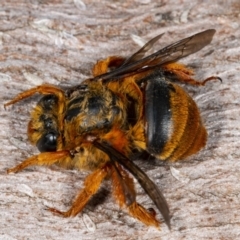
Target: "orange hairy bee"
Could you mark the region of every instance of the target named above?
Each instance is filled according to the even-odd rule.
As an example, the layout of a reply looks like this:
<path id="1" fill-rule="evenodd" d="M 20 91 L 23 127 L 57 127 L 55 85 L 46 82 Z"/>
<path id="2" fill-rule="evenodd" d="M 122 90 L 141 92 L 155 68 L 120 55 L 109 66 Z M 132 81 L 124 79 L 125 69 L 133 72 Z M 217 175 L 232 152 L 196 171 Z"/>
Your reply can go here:
<path id="1" fill-rule="evenodd" d="M 5 105 L 5 107 L 38 93 L 44 95 L 33 109 L 28 127 L 28 136 L 31 143 L 37 146 L 41 153 L 30 157 L 14 168 L 8 169 L 8 173 L 12 172 L 16 173 L 31 165 L 47 165 L 56 164 L 64 168 L 92 170 L 92 172 L 85 180 L 83 190 L 81 190 L 68 211 L 63 212 L 53 208 L 48 209 L 65 217 L 74 216 L 81 212 L 90 199 L 98 190 L 103 180 L 107 178 L 111 178 L 113 195 L 120 206 L 126 208 L 131 215 L 145 224 L 158 227 L 160 222 L 156 219 L 155 212 L 147 210 L 136 202 L 136 196 L 133 180 L 130 176 L 129 172 L 136 178 L 161 213 L 166 223 L 170 228 L 170 217 L 168 205 L 164 197 L 158 188 L 149 178 L 133 161 L 136 157 L 136 153 L 148 152 L 152 156 L 161 160 L 176 160 L 184 158 L 197 152 L 206 145 L 207 134 L 200 117 L 199 111 L 195 102 L 181 87 L 171 80 L 178 81 L 194 85 L 204 85 L 207 81 L 220 78 L 212 76 L 201 82 L 192 79 L 193 71 L 175 61 L 198 51 L 211 42 L 215 30 L 209 29 L 174 43 L 145 57 L 145 53 L 149 50 L 162 35 L 155 37 L 129 58 L 112 56 L 97 62 L 93 69 L 93 78 L 85 80 L 81 84 L 66 90 L 50 85 L 42 85 L 25 91 L 19 94 Z"/>

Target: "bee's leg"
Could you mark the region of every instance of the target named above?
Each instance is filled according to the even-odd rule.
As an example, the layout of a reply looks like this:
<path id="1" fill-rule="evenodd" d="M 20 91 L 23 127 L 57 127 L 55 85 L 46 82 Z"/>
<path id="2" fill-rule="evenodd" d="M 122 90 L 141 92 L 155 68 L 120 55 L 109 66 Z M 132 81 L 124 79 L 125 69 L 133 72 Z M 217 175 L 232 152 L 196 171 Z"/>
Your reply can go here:
<path id="1" fill-rule="evenodd" d="M 147 225 L 150 226 L 156 226 L 154 227 L 159 228 L 160 222 L 155 218 L 156 214 L 154 210 L 149 209 L 149 210 L 146 209 L 138 203 L 137 202 L 133 202 L 130 206 L 128 206 L 129 213 L 135 218 Z"/>
<path id="2" fill-rule="evenodd" d="M 164 66 L 163 65 L 163 70 L 164 70 L 174 75 L 174 80 L 175 80 L 189 84 L 194 85 L 200 86 L 204 86 L 206 83 L 206 82 L 214 80 L 222 81 L 221 78 L 220 78 L 216 76 L 212 76 L 208 78 L 203 81 L 200 81 L 196 80 L 193 78 L 192 77 L 194 74 L 193 70 L 192 70 L 188 68 L 184 65 L 179 63 L 171 63 Z"/>
<path id="3" fill-rule="evenodd" d="M 128 206 L 132 204 L 136 199 L 136 194 L 135 192 L 133 179 L 127 174 L 127 172 L 122 169 L 116 162 L 115 164 L 115 168 L 112 168 L 111 175 L 112 184 L 113 188 L 112 192 L 115 199 L 121 207 L 126 206 L 124 205 Z"/>
<path id="4" fill-rule="evenodd" d="M 4 103 L 4 108 L 5 108 L 10 105 L 27 98 L 30 97 L 36 93 L 39 93 L 44 95 L 51 94 L 55 95 L 58 99 L 58 106 L 59 124 L 59 130 L 62 131 L 63 127 L 63 115 L 65 107 L 65 102 L 66 102 L 65 98 L 64 91 L 54 86 L 53 86 L 45 84 L 38 86 L 25 91 L 20 93 L 10 101 L 5 104 Z"/>
<path id="5" fill-rule="evenodd" d="M 108 70 L 117 68 L 118 67 L 123 63 L 125 59 L 121 57 L 115 56 L 111 56 L 107 58 L 99 61 L 94 65 L 92 72 L 94 77 L 105 73 L 109 71 Z"/>
<path id="6" fill-rule="evenodd" d="M 25 91 L 20 93 L 10 101 L 5 104 L 4 103 L 4 107 L 8 106 L 24 99 L 30 97 L 36 93 L 45 94 L 43 95 L 49 94 L 53 94 L 57 96 L 59 101 L 62 102 L 66 99 L 65 98 L 63 90 L 60 89 L 54 86 L 49 85 L 45 84 L 38 86 Z"/>
<path id="7" fill-rule="evenodd" d="M 126 206 L 129 212 L 132 216 L 145 224 L 150 226 L 154 226 L 158 228 L 160 223 L 155 217 L 155 213 L 151 211 L 149 211 L 142 206 L 136 202 L 136 195 L 134 187 L 133 179 L 129 176 L 127 172 L 124 170 L 118 165 L 116 170 L 113 169 L 111 177 L 112 177 L 113 194 L 117 202 L 119 203 L 120 207 L 125 206 Z"/>
<path id="8" fill-rule="evenodd" d="M 68 211 L 64 212 L 58 210 L 54 208 L 48 208 L 49 211 L 62 215 L 64 217 L 76 216 L 78 213 L 82 211 L 82 210 L 90 199 L 97 191 L 99 189 L 100 185 L 104 179 L 108 174 L 108 167 L 104 167 L 96 170 L 94 172 L 87 176 L 85 180 L 84 185 L 85 186 L 78 195 L 77 197 Z"/>
<path id="9" fill-rule="evenodd" d="M 27 159 L 18 165 L 13 168 L 7 170 L 7 173 L 16 173 L 20 171 L 29 166 L 38 165 L 51 165 L 69 156 L 70 155 L 69 151 L 58 151 L 56 152 L 44 152 L 37 155 L 31 157 Z"/>

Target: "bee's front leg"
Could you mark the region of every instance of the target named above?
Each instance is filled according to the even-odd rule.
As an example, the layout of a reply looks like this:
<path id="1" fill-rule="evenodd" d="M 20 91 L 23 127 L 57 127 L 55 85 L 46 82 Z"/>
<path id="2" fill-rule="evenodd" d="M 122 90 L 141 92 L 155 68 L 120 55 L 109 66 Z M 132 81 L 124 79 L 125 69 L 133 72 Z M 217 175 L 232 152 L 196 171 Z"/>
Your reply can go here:
<path id="1" fill-rule="evenodd" d="M 4 103 L 4 108 L 5 108 L 10 105 L 14 104 L 22 100 L 32 96 L 33 95 L 37 93 L 44 94 L 42 95 L 52 94 L 56 95 L 61 102 L 64 102 L 65 98 L 63 90 L 60 89 L 54 86 L 49 85 L 45 84 L 38 86 L 25 91 L 20 93 L 16 96 L 10 101 L 5 104 Z"/>
<path id="2" fill-rule="evenodd" d="M 37 155 L 32 156 L 13 168 L 8 169 L 7 172 L 8 173 L 16 173 L 20 171 L 29 166 L 36 165 L 51 165 L 61 160 L 66 158 L 67 156 L 71 156 L 70 155 L 69 151 L 65 150 L 64 151 L 50 152 L 44 152 Z"/>

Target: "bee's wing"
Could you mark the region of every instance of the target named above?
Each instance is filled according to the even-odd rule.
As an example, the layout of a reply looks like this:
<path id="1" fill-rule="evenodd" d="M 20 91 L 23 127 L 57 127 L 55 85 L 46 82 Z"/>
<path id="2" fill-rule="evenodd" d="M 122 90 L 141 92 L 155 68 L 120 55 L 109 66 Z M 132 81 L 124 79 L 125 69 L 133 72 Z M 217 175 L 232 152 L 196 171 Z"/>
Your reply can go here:
<path id="1" fill-rule="evenodd" d="M 148 56 L 143 57 L 145 54 L 152 46 L 163 34 L 159 35 L 151 40 L 147 43 L 138 51 L 129 58 L 118 68 L 112 71 L 98 76 L 91 80 L 101 80 L 108 81 L 115 80 L 114 78 L 122 77 L 141 72 L 158 67 L 162 65 L 170 62 L 174 62 L 180 59 L 198 51 L 210 43 L 215 32 L 215 29 L 209 29 L 191 36 L 169 45 L 166 47 Z"/>
<path id="2" fill-rule="evenodd" d="M 108 154 L 111 159 L 117 162 L 123 166 L 126 169 L 137 179 L 139 183 L 145 191 L 155 204 L 158 209 L 161 213 L 166 223 L 170 230 L 170 217 L 168 205 L 163 195 L 158 188 L 140 168 L 132 161 L 121 153 L 111 146 L 106 142 L 98 140 L 95 140 L 93 143 L 95 147 L 96 147 Z"/>
<path id="3" fill-rule="evenodd" d="M 119 67 L 121 68 L 126 65 L 127 65 L 132 62 L 135 62 L 143 58 L 147 52 L 148 51 L 152 48 L 155 43 L 165 34 L 163 33 L 155 37 L 149 41 L 140 49 L 130 57 L 126 59 L 122 65 Z"/>

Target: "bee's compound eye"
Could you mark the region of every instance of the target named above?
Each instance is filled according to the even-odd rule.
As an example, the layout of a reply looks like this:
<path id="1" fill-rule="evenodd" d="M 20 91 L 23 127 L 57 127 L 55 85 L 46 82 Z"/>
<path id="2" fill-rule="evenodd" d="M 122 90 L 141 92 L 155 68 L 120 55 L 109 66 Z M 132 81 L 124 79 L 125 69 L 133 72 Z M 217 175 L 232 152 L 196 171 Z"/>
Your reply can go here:
<path id="1" fill-rule="evenodd" d="M 37 144 L 37 148 L 38 148 L 40 152 L 51 152 L 56 151 L 57 145 L 57 133 L 55 132 L 49 132 L 45 134 L 38 140 Z"/>

